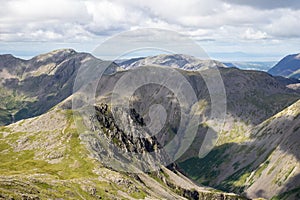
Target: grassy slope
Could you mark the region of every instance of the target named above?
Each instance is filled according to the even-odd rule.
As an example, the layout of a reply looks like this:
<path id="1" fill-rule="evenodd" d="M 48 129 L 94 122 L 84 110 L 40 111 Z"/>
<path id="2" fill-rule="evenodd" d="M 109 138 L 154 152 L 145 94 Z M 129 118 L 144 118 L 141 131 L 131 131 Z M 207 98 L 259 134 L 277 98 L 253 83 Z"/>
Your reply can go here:
<path id="1" fill-rule="evenodd" d="M 88 157 L 88 152 L 80 142 L 77 131 L 72 125 L 72 119 L 69 112 L 62 111 L 67 118 L 67 126 L 62 130 L 47 131 L 27 132 L 14 132 L 11 127 L 18 126 L 30 126 L 30 123 L 22 121 L 10 127 L 2 127 L 0 137 L 0 153 L 1 157 L 0 170 L 0 193 L 2 197 L 20 199 L 24 196 L 46 198 L 92 199 L 100 197 L 109 199 L 120 191 L 125 193 L 132 197 L 141 198 L 145 196 L 145 192 L 138 187 L 132 187 L 139 184 L 132 184 L 136 181 L 127 176 L 123 178 L 130 184 L 117 184 L 110 180 L 105 176 L 118 177 L 123 179 L 122 175 L 107 169 L 94 160 Z M 34 142 L 40 140 L 45 144 L 40 146 Z M 101 179 L 99 177 L 99 172 L 106 172 L 100 175 Z M 53 140 L 57 144 L 50 144 Z M 50 133 L 54 135 L 49 137 Z"/>
<path id="2" fill-rule="evenodd" d="M 207 199 L 218 198 L 222 196 L 228 199 L 244 199 L 232 194 L 225 194 L 210 188 L 202 188 L 194 184 L 185 178 L 180 178 L 175 174 L 165 168 L 161 171 L 153 174 L 128 174 L 114 171 L 104 166 L 98 161 L 90 157 L 90 153 L 80 139 L 78 132 L 83 133 L 85 129 L 81 122 L 81 118 L 69 110 L 61 110 L 56 108 L 43 115 L 37 117 L 19 121 L 19 122 L 0 128 L 0 198 L 8 199 L 12 198 L 17 199 L 44 199 L 48 198 L 55 199 L 59 198 L 66 199 L 143 199 L 147 197 L 151 199 L 184 199 L 182 196 L 189 198 L 193 198 L 198 195 L 202 199 Z M 79 123 L 79 127 L 74 125 L 74 120 Z M 193 188 L 198 188 L 197 191 Z"/>

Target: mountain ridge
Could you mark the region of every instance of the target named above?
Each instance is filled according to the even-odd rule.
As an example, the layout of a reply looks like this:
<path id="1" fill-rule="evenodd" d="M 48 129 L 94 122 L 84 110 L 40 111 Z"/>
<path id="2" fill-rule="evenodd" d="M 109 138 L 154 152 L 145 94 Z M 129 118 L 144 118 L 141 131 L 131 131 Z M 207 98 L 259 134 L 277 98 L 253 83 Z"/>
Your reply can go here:
<path id="1" fill-rule="evenodd" d="M 300 77 L 299 73 L 300 67 L 300 53 L 298 54 L 293 54 L 285 56 L 284 58 L 277 63 L 274 67 L 267 71 L 271 74 L 277 76 L 282 76 L 286 77 L 299 79 Z"/>
<path id="2" fill-rule="evenodd" d="M 214 60 L 208 60 L 210 59 L 205 60 L 197 58 L 192 56 L 181 54 L 161 54 L 159 55 L 147 57 L 134 58 L 123 61 L 116 62 L 123 68 L 126 69 L 136 68 L 134 67 L 149 65 L 159 65 L 182 69 L 187 70 L 198 70 L 202 68 L 213 67 L 226 67 L 224 64 L 218 61 Z"/>
<path id="3" fill-rule="evenodd" d="M 108 73 L 112 73 L 119 67 L 113 63 L 102 61 L 87 53 L 78 53 L 71 49 L 62 49 L 34 57 L 29 60 L 21 60 L 17 58 L 12 58 L 12 63 L 8 60 L 0 61 L 0 82 L 2 83 L 0 86 L 4 93 L 1 107 L 5 110 L 9 110 L 10 113 L 4 113 L 5 118 L 4 122 L 0 120 L 0 124 L 4 124 L 11 123 L 13 118 L 17 120 L 38 115 L 48 110 L 73 93 L 73 85 L 78 71 L 81 66 L 91 62 L 97 63 L 100 65 L 109 65 Z M 47 93 L 43 90 L 47 88 Z"/>

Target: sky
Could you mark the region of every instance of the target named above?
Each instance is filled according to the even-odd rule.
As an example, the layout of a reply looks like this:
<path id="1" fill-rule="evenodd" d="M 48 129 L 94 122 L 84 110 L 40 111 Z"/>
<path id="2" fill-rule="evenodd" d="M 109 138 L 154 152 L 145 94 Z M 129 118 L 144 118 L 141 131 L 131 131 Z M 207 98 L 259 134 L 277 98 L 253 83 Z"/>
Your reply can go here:
<path id="1" fill-rule="evenodd" d="M 12 54 L 18 57 L 27 58 L 56 49 L 65 48 L 71 48 L 81 52 L 92 52 L 101 43 L 125 31 L 131 31 L 143 28 L 155 28 L 171 30 L 179 33 L 195 41 L 211 58 L 223 61 L 276 61 L 288 54 L 300 53 L 300 0 L 184 0 L 153 0 L 149 1 L 135 0 L 51 0 L 0 0 L 0 54 Z"/>

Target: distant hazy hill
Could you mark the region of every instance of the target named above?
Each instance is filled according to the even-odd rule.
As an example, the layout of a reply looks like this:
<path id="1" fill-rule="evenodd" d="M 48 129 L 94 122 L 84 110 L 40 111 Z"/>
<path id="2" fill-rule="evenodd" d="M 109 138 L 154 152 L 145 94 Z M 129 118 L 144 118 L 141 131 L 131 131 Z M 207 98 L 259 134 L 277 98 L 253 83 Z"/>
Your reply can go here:
<path id="1" fill-rule="evenodd" d="M 149 65 L 157 65 L 168 66 L 181 69 L 188 70 L 197 70 L 207 68 L 208 66 L 227 67 L 235 67 L 240 69 L 249 70 L 267 71 L 277 62 L 221 62 L 214 60 L 203 60 L 196 58 L 192 56 L 179 54 L 174 54 L 170 55 L 160 55 L 148 57 L 144 57 L 134 58 L 115 61 L 119 66 L 125 69 L 136 68 L 134 67 Z"/>
<path id="2" fill-rule="evenodd" d="M 162 55 L 147 57 L 129 59 L 124 61 L 117 62 L 121 68 L 128 69 L 134 68 L 139 66 L 152 65 L 157 65 L 166 66 L 187 70 L 195 70 L 204 69 L 210 67 L 226 67 L 224 64 L 218 61 L 212 60 L 202 60 L 189 55 L 177 54 L 166 55 L 162 54 Z"/>
<path id="3" fill-rule="evenodd" d="M 282 76 L 291 78 L 295 78 L 299 79 L 300 77 L 300 54 L 292 54 L 294 55 L 289 55 L 285 57 L 280 61 L 272 68 L 268 71 L 271 74 L 277 76 Z"/>

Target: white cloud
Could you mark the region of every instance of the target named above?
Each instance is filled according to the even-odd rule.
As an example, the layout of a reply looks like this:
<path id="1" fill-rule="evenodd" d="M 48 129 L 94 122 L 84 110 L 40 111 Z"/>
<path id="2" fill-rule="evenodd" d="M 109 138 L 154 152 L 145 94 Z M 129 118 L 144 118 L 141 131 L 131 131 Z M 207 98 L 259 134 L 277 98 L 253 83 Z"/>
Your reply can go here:
<path id="1" fill-rule="evenodd" d="M 242 36 L 242 38 L 249 40 L 254 40 L 267 39 L 268 37 L 267 33 L 265 32 L 260 31 L 256 31 L 252 28 L 248 28 L 241 36 Z"/>
<path id="2" fill-rule="evenodd" d="M 283 8 L 298 9 L 300 8 L 300 4 L 299 0 L 286 0 L 282 1 L 278 0 L 240 0 L 222 0 L 229 3 L 230 3 L 249 6 L 259 9 L 271 10 L 272 9 Z"/>
<path id="3" fill-rule="evenodd" d="M 22 0 L 12 0 L 0 5 L 0 10 L 4 11 L 6 12 L 1 13 L 0 24 L 0 40 L 5 41 L 25 41 L 30 40 L 34 41 L 47 40 L 63 40 L 75 35 L 66 35 L 72 30 L 78 30 L 77 26 L 86 24 L 91 20 L 91 16 L 89 16 L 83 2 L 80 1 L 76 2 L 69 0 L 65 0 L 61 1 L 57 0 L 49 1 Z M 84 29 L 81 30 L 85 33 Z"/>
<path id="4" fill-rule="evenodd" d="M 162 0 L 154 0 L 150 1 L 134 0 L 54 0 L 50 1 L 44 0 L 12 0 L 8 1 L 0 0 L 0 42 L 29 41 L 69 42 L 96 41 L 100 38 L 111 36 L 122 31 L 146 27 L 164 28 L 176 31 L 189 36 L 199 41 L 209 41 L 219 45 L 230 45 L 235 42 L 236 45 L 246 42 L 253 42 L 253 40 L 261 40 L 265 43 L 268 39 L 270 43 L 276 40 L 280 42 L 292 38 L 300 39 L 300 25 L 299 21 L 300 11 L 296 9 L 300 8 L 299 3 L 293 0 L 289 0 L 287 5 L 283 6 L 280 3 L 273 6 L 259 1 L 254 1 L 251 3 L 244 1 L 239 2 L 235 0 L 176 0 L 172 1 Z"/>
<path id="5" fill-rule="evenodd" d="M 295 10 L 281 10 L 277 12 L 281 13 L 277 18 L 273 18 L 271 23 L 267 25 L 265 30 L 276 37 L 284 37 L 288 38 L 293 37 L 300 37 L 300 31 L 299 33 L 300 27 L 300 22 L 299 24 L 300 16 L 300 12 L 299 10 L 293 11 Z"/>
<path id="6" fill-rule="evenodd" d="M 83 23 L 91 18 L 87 14 L 86 9 L 83 2 L 79 1 L 65 0 L 55 0 L 49 1 L 39 0 L 41 1 L 35 0 L 12 0 L 0 5 L 3 12 L 1 15 L 1 23 L 26 22 L 31 21 L 29 22 L 50 21 L 50 20 L 57 21 L 75 21 L 81 23 Z"/>
<path id="7" fill-rule="evenodd" d="M 230 27 L 237 30 L 232 32 L 232 37 L 240 39 L 265 39 L 267 35 L 276 35 L 285 36 L 287 31 L 291 31 L 295 35 L 293 27 L 298 21 L 298 11 L 289 10 L 289 14 L 285 14 L 286 8 L 279 12 L 276 10 L 262 10 L 247 6 L 225 3 L 221 0 L 203 1 L 205 0 L 188 0 L 184 1 L 178 0 L 172 2 L 159 0 L 148 1 L 130 0 L 117 0 L 113 1 L 103 0 L 98 1 L 92 0 L 81 0 L 77 1 L 69 0 L 55 0 L 51 1 L 35 0 L 13 0 L 11 1 L 4 1 L 0 6 L 1 13 L 0 26 L 1 31 L 0 35 L 2 40 L 24 37 L 26 39 L 38 40 L 42 35 L 44 39 L 54 40 L 58 40 L 82 37 L 88 37 L 92 35 L 111 35 L 121 31 L 139 27 L 156 27 L 173 29 L 185 33 L 189 33 L 194 37 L 208 36 L 212 34 L 218 38 L 222 38 L 224 33 L 223 27 Z M 244 34 L 240 33 L 242 29 L 249 28 Z M 283 33 L 280 27 L 282 26 L 286 27 Z M 69 35 L 72 29 L 76 30 L 73 34 Z"/>

